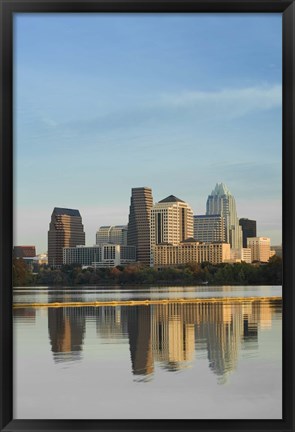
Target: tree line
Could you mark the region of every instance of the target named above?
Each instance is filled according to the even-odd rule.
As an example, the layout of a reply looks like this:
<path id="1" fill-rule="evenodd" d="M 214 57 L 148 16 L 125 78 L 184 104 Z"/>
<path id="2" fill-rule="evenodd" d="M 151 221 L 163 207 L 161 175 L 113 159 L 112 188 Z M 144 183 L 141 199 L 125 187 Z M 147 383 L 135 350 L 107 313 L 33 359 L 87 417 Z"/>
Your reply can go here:
<path id="1" fill-rule="evenodd" d="M 41 265 L 36 272 L 21 259 L 13 259 L 13 286 L 65 286 L 88 285 L 122 285 L 129 284 L 142 285 L 147 284 L 170 285 L 191 285 L 208 283 L 208 285 L 282 285 L 282 259 L 277 256 L 272 256 L 268 263 L 263 264 L 259 263 L 248 264 L 243 262 L 231 264 L 226 263 L 215 265 L 208 263 L 192 263 L 157 270 L 153 268 L 141 266 L 140 264 L 131 264 L 124 267 L 120 266 L 113 268 L 108 268 L 94 269 L 89 267 L 82 269 L 80 264 L 64 265 L 57 270 L 46 265 Z"/>

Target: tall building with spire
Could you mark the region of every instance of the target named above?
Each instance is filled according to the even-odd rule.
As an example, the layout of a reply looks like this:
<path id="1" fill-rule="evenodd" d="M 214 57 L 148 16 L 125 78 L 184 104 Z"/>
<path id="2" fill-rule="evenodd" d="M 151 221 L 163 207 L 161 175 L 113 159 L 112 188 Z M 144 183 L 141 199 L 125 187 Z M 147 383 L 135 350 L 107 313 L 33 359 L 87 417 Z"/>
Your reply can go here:
<path id="1" fill-rule="evenodd" d="M 235 199 L 225 184 L 221 183 L 220 184 L 216 184 L 215 188 L 208 197 L 206 205 L 206 215 L 220 215 L 224 217 L 225 223 L 225 234 L 226 242 L 230 243 L 232 249 L 242 249 L 242 229 L 239 224 L 239 220 L 237 216 L 236 205 Z"/>
<path id="2" fill-rule="evenodd" d="M 153 204 L 152 189 L 147 187 L 138 187 L 136 188 L 132 188 L 129 215 L 127 239 L 127 245 L 136 247 L 136 253 L 137 261 L 148 266 L 150 265 L 150 214 Z"/>
<path id="3" fill-rule="evenodd" d="M 61 266 L 63 263 L 63 247 L 74 247 L 78 245 L 85 245 L 85 234 L 81 216 L 79 210 L 74 209 L 60 208 L 55 207 L 52 213 L 48 234 L 48 264 L 51 266 Z"/>

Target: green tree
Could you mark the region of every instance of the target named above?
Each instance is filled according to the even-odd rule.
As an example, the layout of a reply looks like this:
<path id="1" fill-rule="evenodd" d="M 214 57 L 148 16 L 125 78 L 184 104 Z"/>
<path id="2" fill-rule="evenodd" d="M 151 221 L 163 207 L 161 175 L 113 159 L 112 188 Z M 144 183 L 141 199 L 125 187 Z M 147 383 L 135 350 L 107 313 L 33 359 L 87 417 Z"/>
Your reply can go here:
<path id="1" fill-rule="evenodd" d="M 266 284 L 277 285 L 281 285 L 282 283 L 282 273 L 283 267 L 282 262 L 282 258 L 275 255 L 269 259 L 268 263 L 264 267 L 263 271 L 265 282 Z"/>
<path id="2" fill-rule="evenodd" d="M 30 268 L 25 262 L 22 258 L 13 258 L 12 266 L 12 270 L 13 286 L 26 286 L 30 285 L 34 281 L 34 277 Z"/>

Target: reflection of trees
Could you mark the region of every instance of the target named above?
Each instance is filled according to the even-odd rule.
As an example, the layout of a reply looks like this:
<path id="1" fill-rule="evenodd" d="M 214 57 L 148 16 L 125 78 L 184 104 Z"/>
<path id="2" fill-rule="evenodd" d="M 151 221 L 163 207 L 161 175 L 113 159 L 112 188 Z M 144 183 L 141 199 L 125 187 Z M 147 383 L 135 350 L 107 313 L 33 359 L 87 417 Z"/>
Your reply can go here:
<path id="1" fill-rule="evenodd" d="M 191 365 L 199 352 L 202 357 L 206 351 L 210 369 L 218 376 L 219 383 L 225 382 L 229 373 L 236 368 L 240 350 L 246 347 L 250 349 L 258 345 L 258 328 L 267 329 L 272 324 L 273 314 L 281 314 L 280 306 L 281 302 L 276 300 L 244 302 L 223 302 L 222 300 L 215 303 L 204 302 L 192 304 L 175 303 L 161 304 L 145 306 L 87 307 L 48 309 L 48 323 L 50 340 L 55 360 L 73 360 L 79 357 L 83 343 L 86 321 L 89 320 L 95 323 L 97 332 L 102 340 L 116 342 L 128 338 L 133 375 L 149 376 L 154 372 L 154 363 L 158 362 L 166 371 L 177 371 Z"/>

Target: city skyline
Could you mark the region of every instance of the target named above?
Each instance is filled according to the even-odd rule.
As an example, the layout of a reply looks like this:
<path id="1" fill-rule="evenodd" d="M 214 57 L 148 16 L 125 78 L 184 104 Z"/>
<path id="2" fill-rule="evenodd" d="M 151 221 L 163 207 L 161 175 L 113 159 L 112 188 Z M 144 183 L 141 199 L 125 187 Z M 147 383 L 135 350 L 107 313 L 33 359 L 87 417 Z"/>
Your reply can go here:
<path id="1" fill-rule="evenodd" d="M 85 241 L 80 245 L 91 246 L 98 245 L 97 240 L 97 235 L 98 231 L 102 228 L 109 228 L 126 227 L 127 232 L 128 234 L 128 221 L 125 225 L 121 224 L 122 225 L 111 225 L 107 226 L 103 225 L 98 226 L 93 234 L 92 232 L 93 241 L 87 241 L 87 238 L 84 233 Z M 71 209 L 54 207 L 52 215 L 56 210 L 62 211 L 61 210 L 80 213 L 79 209 Z M 157 208 L 157 205 L 161 204 L 161 202 L 167 200 L 171 197 L 176 198 L 171 194 L 169 197 L 159 201 L 155 201 L 151 209 Z M 44 253 L 48 253 L 48 239 L 47 241 L 47 245 L 42 252 L 36 251 L 40 254 Z M 131 189 L 131 194 L 134 189 L 149 189 L 152 194 L 152 189 L 147 187 L 139 187 Z M 203 215 L 197 215 L 193 214 L 193 218 L 197 217 L 201 217 L 206 218 L 207 216 L 205 211 Z M 271 237 L 268 235 L 263 235 L 259 234 L 259 228 L 258 230 L 257 237 Z M 222 183 L 218 184 L 217 182 L 216 187 L 223 186 L 227 186 Z M 279 246 L 281 245 L 273 243 L 272 239 L 269 239 L 272 241 L 271 246 Z M 23 245 L 17 244 L 19 245 L 14 245 L 14 247 L 23 247 Z M 243 220 L 247 220 L 250 218 L 237 218 Z M 83 222 L 84 232 L 85 234 L 87 230 L 85 228 Z M 49 224 L 49 231 L 52 222 L 52 220 Z M 82 223 L 83 221 L 83 215 L 81 215 Z M 26 244 L 33 244 L 33 242 L 29 242 Z M 36 243 L 34 246 L 37 250 Z M 128 220 L 128 213 L 127 215 L 127 222 Z M 210 198 L 211 194 L 207 197 Z M 49 232 L 47 230 L 47 235 Z M 178 201 L 185 202 L 180 200 Z M 189 203 L 185 203 L 186 205 Z M 178 200 L 178 198 L 175 199 Z M 219 216 L 221 215 L 216 215 Z"/>
<path id="2" fill-rule="evenodd" d="M 33 14 L 16 14 L 15 19 L 15 172 L 14 207 L 15 245 L 35 244 L 38 253 L 46 252 L 49 217 L 54 207 L 79 208 L 86 231 L 86 244 L 94 244 L 96 230 L 103 225 L 127 224 L 131 187 L 151 186 L 155 203 L 171 194 L 179 196 L 191 205 L 195 214 L 205 214 L 206 200 L 216 182 L 225 182 L 236 199 L 238 217 L 257 220 L 258 235 L 271 237 L 273 244 L 281 244 L 281 154 L 282 148 L 281 125 L 281 34 L 281 14 L 224 14 L 156 15 L 76 14 L 51 15 Z"/>

